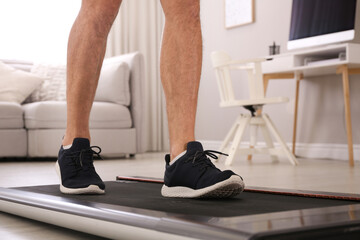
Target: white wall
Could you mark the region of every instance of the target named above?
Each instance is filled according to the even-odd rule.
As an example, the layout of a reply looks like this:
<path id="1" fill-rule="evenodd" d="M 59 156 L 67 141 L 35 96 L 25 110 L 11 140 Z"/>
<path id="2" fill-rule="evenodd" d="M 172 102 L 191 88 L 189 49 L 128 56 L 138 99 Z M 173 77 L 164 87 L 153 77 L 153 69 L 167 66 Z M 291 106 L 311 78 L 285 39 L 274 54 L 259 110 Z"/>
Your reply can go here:
<path id="1" fill-rule="evenodd" d="M 204 52 L 203 71 L 200 88 L 196 132 L 197 139 L 221 141 L 229 129 L 239 112 L 246 112 L 246 110 L 234 108 L 219 108 L 219 94 L 216 84 L 214 71 L 211 66 L 210 53 L 215 50 L 222 50 L 228 52 L 233 58 L 242 59 L 264 56 L 268 55 L 268 47 L 274 41 L 281 46 L 281 53 L 287 52 L 286 45 L 290 24 L 291 0 L 255 0 L 255 23 L 230 29 L 224 29 L 224 0 L 202 0 L 201 5 L 201 17 L 202 21 Z M 297 142 L 304 143 L 347 144 L 345 127 L 343 94 L 341 77 L 336 75 L 306 79 L 301 82 L 300 93 Z M 291 99 L 289 103 L 268 106 L 264 109 L 274 121 L 287 142 L 291 142 L 292 136 L 294 100 L 295 92 L 295 82 L 290 80 L 270 80 L 267 96 L 285 96 Z M 360 144 L 360 106 L 360 76 L 351 76 L 350 89 L 354 144 Z M 243 83 L 238 85 L 238 94 L 244 97 L 247 91 L 246 87 Z M 240 81 L 242 76 L 235 75 Z"/>

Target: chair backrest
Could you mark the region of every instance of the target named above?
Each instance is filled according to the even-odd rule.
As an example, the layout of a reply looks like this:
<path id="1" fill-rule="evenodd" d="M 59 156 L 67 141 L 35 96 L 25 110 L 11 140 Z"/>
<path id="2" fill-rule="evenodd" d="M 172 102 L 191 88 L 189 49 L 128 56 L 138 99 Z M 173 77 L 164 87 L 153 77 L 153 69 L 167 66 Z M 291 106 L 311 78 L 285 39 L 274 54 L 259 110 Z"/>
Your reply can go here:
<path id="1" fill-rule="evenodd" d="M 248 80 L 249 91 L 249 95 L 250 99 L 264 99 L 264 88 L 262 75 L 261 64 L 262 59 L 257 59 L 246 61 L 233 61 L 227 53 L 223 52 L 216 51 L 211 53 L 211 57 L 213 66 L 215 70 L 217 82 L 220 94 L 221 101 L 221 105 L 226 105 L 231 102 L 236 100 L 235 98 L 233 86 L 230 73 L 230 70 L 243 70 L 247 72 Z"/>

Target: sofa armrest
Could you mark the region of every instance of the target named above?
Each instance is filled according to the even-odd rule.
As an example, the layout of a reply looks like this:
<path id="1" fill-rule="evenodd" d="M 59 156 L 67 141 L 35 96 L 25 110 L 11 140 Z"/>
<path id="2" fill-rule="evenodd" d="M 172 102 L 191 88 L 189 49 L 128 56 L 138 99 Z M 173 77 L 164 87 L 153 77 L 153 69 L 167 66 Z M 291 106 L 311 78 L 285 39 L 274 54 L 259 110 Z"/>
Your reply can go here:
<path id="1" fill-rule="evenodd" d="M 139 52 L 134 52 L 132 53 L 126 54 L 115 57 L 112 57 L 110 61 L 118 61 L 120 60 L 125 62 L 129 65 L 130 71 L 130 93 L 131 97 L 130 108 L 132 120 L 132 127 L 136 128 L 136 141 L 137 153 L 145 152 L 147 147 L 146 146 L 147 136 L 145 116 L 145 88 L 144 90 L 145 82 L 145 69 L 144 56 Z"/>

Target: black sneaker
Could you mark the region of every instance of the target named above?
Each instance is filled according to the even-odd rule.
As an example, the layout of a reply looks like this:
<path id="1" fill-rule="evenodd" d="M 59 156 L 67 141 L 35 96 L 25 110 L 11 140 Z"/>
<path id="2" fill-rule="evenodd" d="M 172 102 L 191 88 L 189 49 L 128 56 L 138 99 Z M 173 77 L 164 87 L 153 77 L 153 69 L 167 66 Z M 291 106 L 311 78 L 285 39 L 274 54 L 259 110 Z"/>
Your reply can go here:
<path id="1" fill-rule="evenodd" d="M 208 150 L 204 151 L 201 143 L 195 141 L 187 143 L 187 150 L 185 154 L 170 165 L 170 155 L 165 155 L 166 167 L 163 186 L 161 192 L 164 197 L 195 198 L 226 198 L 235 196 L 242 192 L 245 186 L 243 180 L 240 176 L 229 170 L 222 171 L 215 167 L 215 166 L 207 156 L 217 159 L 217 157 L 214 153 L 227 155 L 219 152 Z"/>
<path id="2" fill-rule="evenodd" d="M 105 185 L 99 176 L 96 172 L 93 163 L 93 156 L 94 154 L 100 157 L 100 153 L 101 151 L 100 147 L 94 146 L 90 147 L 90 143 L 88 139 L 84 138 L 74 138 L 71 148 L 65 150 L 61 145 L 59 152 L 58 159 L 56 163 L 56 169 L 61 181 L 60 187 L 60 191 L 65 194 L 105 194 Z M 96 147 L 99 151 L 97 152 L 92 149 Z"/>

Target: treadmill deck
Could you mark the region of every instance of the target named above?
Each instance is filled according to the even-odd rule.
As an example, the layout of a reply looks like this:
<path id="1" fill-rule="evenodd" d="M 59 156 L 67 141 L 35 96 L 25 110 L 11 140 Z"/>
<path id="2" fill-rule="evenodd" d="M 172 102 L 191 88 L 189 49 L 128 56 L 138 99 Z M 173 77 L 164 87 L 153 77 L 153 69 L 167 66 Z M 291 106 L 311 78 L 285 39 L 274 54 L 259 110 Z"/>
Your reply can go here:
<path id="1" fill-rule="evenodd" d="M 201 216 L 220 217 L 229 217 L 249 215 L 269 213 L 302 209 L 306 209 L 337 206 L 352 204 L 356 203 L 355 201 L 331 199 L 311 198 L 307 197 L 289 196 L 276 194 L 249 192 L 244 192 L 233 198 L 225 199 L 190 199 L 168 198 L 162 197 L 160 192 L 162 185 L 161 183 L 138 182 L 122 180 L 124 181 L 113 181 L 105 182 L 106 186 L 106 194 L 102 195 L 65 195 L 60 192 L 59 185 L 51 185 L 27 187 L 21 187 L 15 189 L 26 191 L 56 196 L 79 201 L 109 204 L 134 208 L 151 210 L 177 214 Z"/>

